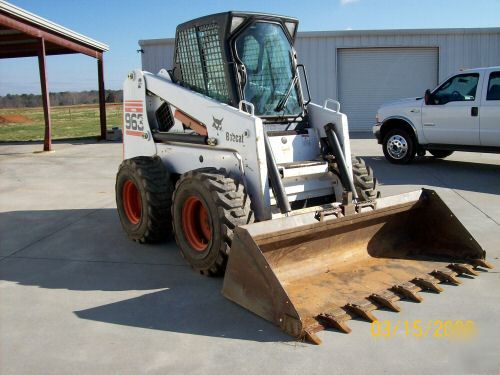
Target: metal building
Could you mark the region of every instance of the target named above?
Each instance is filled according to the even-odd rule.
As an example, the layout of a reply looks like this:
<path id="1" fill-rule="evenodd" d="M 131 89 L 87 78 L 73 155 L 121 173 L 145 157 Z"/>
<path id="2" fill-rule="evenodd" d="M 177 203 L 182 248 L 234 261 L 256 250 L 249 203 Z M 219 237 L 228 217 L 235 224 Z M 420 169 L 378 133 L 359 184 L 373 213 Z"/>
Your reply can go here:
<path id="1" fill-rule="evenodd" d="M 337 99 L 341 104 L 341 110 L 349 116 L 350 130 L 355 131 L 369 131 L 375 120 L 375 116 L 378 106 L 389 100 L 407 97 L 422 96 L 427 88 L 433 88 L 447 77 L 461 69 L 488 66 L 500 66 L 500 28 L 478 28 L 474 29 L 439 29 L 343 31 L 305 32 L 298 33 L 296 47 L 300 62 L 306 65 L 313 102 L 322 103 L 325 98 Z M 162 68 L 171 69 L 174 49 L 174 38 L 162 39 L 140 40 L 139 44 L 143 52 L 142 57 L 142 69 L 156 73 Z"/>

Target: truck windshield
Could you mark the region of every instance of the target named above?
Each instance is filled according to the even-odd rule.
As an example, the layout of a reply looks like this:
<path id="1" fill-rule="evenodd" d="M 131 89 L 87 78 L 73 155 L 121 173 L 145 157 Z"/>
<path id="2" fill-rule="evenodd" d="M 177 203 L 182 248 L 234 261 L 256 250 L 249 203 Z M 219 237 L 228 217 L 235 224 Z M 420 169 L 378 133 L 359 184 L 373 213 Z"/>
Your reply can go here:
<path id="1" fill-rule="evenodd" d="M 237 56 L 246 67 L 246 82 L 244 88 L 244 99 L 255 105 L 255 114 L 261 116 L 295 116 L 300 114 L 302 110 L 298 97 L 297 86 L 294 81 L 295 74 L 292 62 L 292 48 L 282 28 L 278 24 L 260 22 L 256 22 L 243 31 L 237 38 L 235 42 Z"/>

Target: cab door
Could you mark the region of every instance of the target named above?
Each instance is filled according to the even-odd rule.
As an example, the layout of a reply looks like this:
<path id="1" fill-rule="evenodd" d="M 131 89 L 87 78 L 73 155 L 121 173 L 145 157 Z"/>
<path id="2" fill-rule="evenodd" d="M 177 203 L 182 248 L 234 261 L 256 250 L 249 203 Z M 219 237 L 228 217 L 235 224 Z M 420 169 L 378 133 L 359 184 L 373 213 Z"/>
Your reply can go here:
<path id="1" fill-rule="evenodd" d="M 429 143 L 440 144 L 471 145 L 480 145 L 480 126 L 479 113 L 481 86 L 480 74 L 475 72 L 473 73 L 464 73 L 453 76 L 446 81 L 433 92 L 430 99 L 429 104 L 423 104 L 422 109 L 422 122 L 424 135 Z"/>
<path id="2" fill-rule="evenodd" d="M 488 77 L 485 77 L 485 88 L 480 110 L 480 138 L 482 146 L 491 146 L 500 147 L 500 70 L 498 71 L 491 71 Z"/>

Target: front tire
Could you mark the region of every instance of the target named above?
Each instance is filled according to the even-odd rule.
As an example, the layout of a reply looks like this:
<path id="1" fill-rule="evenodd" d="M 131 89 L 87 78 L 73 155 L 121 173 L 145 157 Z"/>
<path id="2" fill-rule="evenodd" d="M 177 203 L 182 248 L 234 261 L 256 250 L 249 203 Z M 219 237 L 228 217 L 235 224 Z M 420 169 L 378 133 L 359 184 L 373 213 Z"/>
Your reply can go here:
<path id="1" fill-rule="evenodd" d="M 362 158 L 358 157 L 352 157 L 352 165 L 354 181 L 355 188 L 359 198 L 363 201 L 373 200 L 380 197 L 380 193 L 377 188 L 377 183 L 376 179 L 373 174 L 373 170 L 367 166 Z"/>
<path id="2" fill-rule="evenodd" d="M 394 164 L 405 164 L 409 163 L 414 159 L 416 152 L 416 145 L 412 136 L 404 129 L 397 128 L 389 131 L 384 138 L 383 143 L 383 153 L 388 161 Z"/>
<path id="3" fill-rule="evenodd" d="M 170 210 L 173 186 L 168 173 L 158 157 L 137 157 L 125 160 L 121 164 L 117 175 L 115 188 L 117 208 L 122 226 L 127 234 L 132 240 L 142 243 L 150 243 L 162 241 L 171 234 L 171 221 Z"/>
<path id="4" fill-rule="evenodd" d="M 453 151 L 443 150 L 427 150 L 434 156 L 432 157 L 438 158 L 440 159 L 445 158 L 453 154 Z"/>
<path id="5" fill-rule="evenodd" d="M 216 276 L 224 273 L 233 237 L 233 231 L 236 226 L 248 224 L 253 222 L 253 214 L 250 207 L 250 199 L 246 193 L 243 185 L 231 178 L 225 170 L 209 168 L 186 173 L 178 180 L 173 197 L 172 214 L 175 238 L 183 256 L 194 269 L 202 274 L 209 276 Z"/>

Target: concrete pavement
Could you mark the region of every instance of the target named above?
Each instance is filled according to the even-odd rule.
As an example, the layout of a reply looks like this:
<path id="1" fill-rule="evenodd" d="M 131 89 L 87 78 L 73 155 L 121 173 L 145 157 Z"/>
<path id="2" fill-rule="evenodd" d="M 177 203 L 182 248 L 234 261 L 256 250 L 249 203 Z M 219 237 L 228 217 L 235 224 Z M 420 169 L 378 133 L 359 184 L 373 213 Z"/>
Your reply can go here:
<path id="1" fill-rule="evenodd" d="M 321 331 L 322 346 L 294 342 L 276 327 L 225 299 L 220 294 L 222 280 L 206 278 L 191 271 L 181 258 L 174 242 L 157 245 L 139 245 L 128 240 L 121 229 L 114 203 L 114 179 L 121 157 L 121 145 L 113 143 L 81 144 L 58 143 L 51 154 L 33 154 L 41 145 L 0 145 L 0 374 L 88 373 L 280 373 L 284 374 L 363 373 L 498 373 L 500 368 L 500 275 L 500 155 L 456 153 L 445 160 L 424 158 L 409 166 L 394 166 L 385 161 L 380 148 L 373 139 L 353 139 L 351 148 L 375 169 L 383 195 L 396 194 L 425 186 L 437 189 L 440 195 L 481 244 L 496 268 L 474 280 L 465 280 L 460 287 L 445 285 L 442 295 L 422 293 L 425 300 L 422 304 L 401 301 L 403 312 L 376 311 L 378 319 L 405 322 L 456 319 L 473 320 L 478 328 L 478 338 L 466 343 L 435 337 L 420 338 L 408 337 L 402 332 L 391 338 L 372 337 L 369 323 L 355 320 L 349 323 L 353 332 L 347 335 L 332 331 Z"/>

